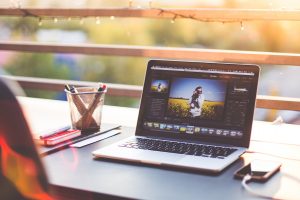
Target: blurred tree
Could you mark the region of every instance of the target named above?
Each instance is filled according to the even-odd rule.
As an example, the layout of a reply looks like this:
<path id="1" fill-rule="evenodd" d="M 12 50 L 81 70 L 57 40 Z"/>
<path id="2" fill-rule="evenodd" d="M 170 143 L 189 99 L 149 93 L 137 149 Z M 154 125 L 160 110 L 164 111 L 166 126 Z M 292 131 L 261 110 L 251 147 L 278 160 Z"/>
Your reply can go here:
<path id="1" fill-rule="evenodd" d="M 103 56 L 99 57 L 95 56 L 87 56 L 82 59 L 79 63 L 82 72 L 81 76 L 81 80 L 101 82 L 118 83 L 138 85 L 143 85 L 145 71 L 148 59 L 144 58 L 119 57 L 109 56 Z"/>
<path id="2" fill-rule="evenodd" d="M 51 54 L 46 54 L 24 53 L 17 53 L 12 60 L 3 67 L 10 73 L 10 74 L 20 76 L 38 77 L 49 78 L 66 79 L 70 79 L 71 73 L 67 65 L 61 64 L 56 63 Z M 49 98 L 53 98 L 56 93 L 50 93 L 46 91 L 35 91 L 29 90 L 31 91 L 24 91 L 30 96 Z"/>

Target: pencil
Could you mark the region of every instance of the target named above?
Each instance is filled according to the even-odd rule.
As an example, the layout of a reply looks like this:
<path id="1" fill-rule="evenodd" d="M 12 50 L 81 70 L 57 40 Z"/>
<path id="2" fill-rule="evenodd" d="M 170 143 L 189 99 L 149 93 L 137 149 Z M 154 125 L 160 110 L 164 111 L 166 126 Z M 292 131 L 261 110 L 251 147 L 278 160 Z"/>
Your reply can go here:
<path id="1" fill-rule="evenodd" d="M 62 127 L 58 129 L 51 131 L 40 136 L 40 139 L 44 139 L 48 137 L 52 136 L 59 133 L 70 129 L 72 127 L 70 126 L 65 126 L 63 127 Z"/>

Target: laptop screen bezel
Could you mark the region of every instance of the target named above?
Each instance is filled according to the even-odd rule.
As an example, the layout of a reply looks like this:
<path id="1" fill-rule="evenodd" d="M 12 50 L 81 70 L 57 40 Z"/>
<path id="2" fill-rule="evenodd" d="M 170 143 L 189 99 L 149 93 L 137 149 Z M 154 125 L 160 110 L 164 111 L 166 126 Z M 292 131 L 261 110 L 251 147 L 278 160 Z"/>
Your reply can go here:
<path id="1" fill-rule="evenodd" d="M 260 69 L 258 65 L 251 64 L 229 63 L 208 62 L 192 61 L 166 60 L 149 60 L 147 67 L 141 100 L 140 105 L 139 114 L 137 123 L 135 135 L 140 136 L 145 136 L 167 138 L 173 139 L 192 140 L 197 142 L 201 142 L 216 143 L 225 144 L 242 147 L 249 147 L 251 133 L 257 92 L 257 88 Z M 197 138 L 187 135 L 170 133 L 166 133 L 162 131 L 151 131 L 143 128 L 143 123 L 144 115 L 145 115 L 147 96 L 147 89 L 151 83 L 152 79 L 151 68 L 153 66 L 159 66 L 182 67 L 189 67 L 198 68 L 201 66 L 206 66 L 211 68 L 215 68 L 219 70 L 225 69 L 226 70 L 245 70 L 254 73 L 254 78 L 253 82 L 252 89 L 249 96 L 249 106 L 245 123 L 245 129 L 243 137 L 238 139 L 233 138 L 217 137 L 203 137 L 201 136 Z"/>

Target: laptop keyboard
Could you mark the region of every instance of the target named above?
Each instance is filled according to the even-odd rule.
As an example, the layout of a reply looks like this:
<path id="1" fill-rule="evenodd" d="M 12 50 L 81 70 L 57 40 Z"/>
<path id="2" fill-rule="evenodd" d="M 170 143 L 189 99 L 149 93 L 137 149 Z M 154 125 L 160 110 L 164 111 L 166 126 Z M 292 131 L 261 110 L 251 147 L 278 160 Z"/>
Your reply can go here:
<path id="1" fill-rule="evenodd" d="M 141 138 L 135 138 L 134 140 L 118 145 L 121 147 L 140 149 L 165 152 L 173 153 L 190 155 L 215 158 L 223 159 L 231 154 L 238 149 L 233 148 L 217 146 L 200 144 L 188 143 L 180 142 L 168 141 L 151 139 Z"/>

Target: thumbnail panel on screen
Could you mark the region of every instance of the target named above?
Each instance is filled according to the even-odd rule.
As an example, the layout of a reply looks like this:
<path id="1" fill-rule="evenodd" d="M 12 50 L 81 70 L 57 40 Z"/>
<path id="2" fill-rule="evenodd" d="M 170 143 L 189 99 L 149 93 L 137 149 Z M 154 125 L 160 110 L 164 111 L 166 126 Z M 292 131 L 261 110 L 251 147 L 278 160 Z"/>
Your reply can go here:
<path id="1" fill-rule="evenodd" d="M 168 91 L 169 85 L 169 81 L 167 80 L 161 80 L 155 79 L 153 80 L 152 81 L 151 86 L 151 90 L 152 92 L 167 93 Z"/>
<path id="2" fill-rule="evenodd" d="M 168 107 L 167 112 L 168 116 L 175 117 L 179 117 L 201 119 L 218 120 L 222 119 L 224 107 L 226 91 L 227 87 L 227 82 L 222 80 L 214 80 L 191 78 L 176 78 L 172 80 L 170 89 L 170 93 L 168 101 Z"/>

